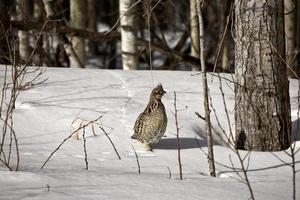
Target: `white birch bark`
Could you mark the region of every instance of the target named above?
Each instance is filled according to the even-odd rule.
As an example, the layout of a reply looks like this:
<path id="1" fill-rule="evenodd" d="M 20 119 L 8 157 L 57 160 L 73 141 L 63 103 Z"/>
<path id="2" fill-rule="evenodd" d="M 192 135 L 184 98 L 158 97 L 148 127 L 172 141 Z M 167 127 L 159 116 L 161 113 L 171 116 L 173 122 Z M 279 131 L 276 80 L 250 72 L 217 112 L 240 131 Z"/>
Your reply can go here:
<path id="1" fill-rule="evenodd" d="M 72 36 L 70 39 L 72 45 L 72 49 L 67 45 L 66 47 L 65 45 L 66 51 L 69 51 L 68 56 L 69 54 L 70 63 L 70 67 L 79 68 L 84 67 L 85 61 L 86 52 L 85 51 L 85 39 L 77 36 Z M 73 0 L 71 1 L 70 2 L 70 12 L 71 26 L 75 28 L 81 29 L 85 29 L 86 27 L 86 15 L 87 7 L 86 0 Z"/>
<path id="2" fill-rule="evenodd" d="M 120 0 L 119 5 L 120 16 L 121 32 L 121 37 L 122 41 L 121 43 L 122 57 L 122 61 L 123 69 L 126 70 L 131 70 L 138 69 L 138 64 L 137 53 L 138 53 L 136 41 L 136 26 L 134 18 L 135 10 L 135 6 L 131 6 L 136 2 L 133 0 Z"/>
<path id="3" fill-rule="evenodd" d="M 199 58 L 200 47 L 199 38 L 199 24 L 197 10 L 197 5 L 196 0 L 190 0 L 190 29 L 191 47 L 191 56 L 198 58 Z M 199 67 L 192 65 L 191 66 L 192 71 L 198 71 L 199 69 Z"/>

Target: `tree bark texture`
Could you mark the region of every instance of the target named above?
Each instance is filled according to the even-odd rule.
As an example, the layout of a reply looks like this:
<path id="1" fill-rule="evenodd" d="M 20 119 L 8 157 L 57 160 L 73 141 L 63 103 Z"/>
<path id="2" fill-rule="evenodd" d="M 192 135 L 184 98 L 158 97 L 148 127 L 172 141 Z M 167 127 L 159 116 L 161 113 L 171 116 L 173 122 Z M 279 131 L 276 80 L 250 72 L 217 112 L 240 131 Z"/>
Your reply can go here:
<path id="1" fill-rule="evenodd" d="M 236 39 L 235 50 L 235 71 L 236 77 L 235 94 L 235 118 L 236 148 L 241 149 L 263 151 L 274 151 L 286 149 L 290 146 L 291 125 L 290 116 L 289 89 L 286 66 L 283 61 L 285 57 L 284 22 L 284 9 L 283 0 L 235 0 L 235 35 Z"/>
<path id="2" fill-rule="evenodd" d="M 296 3 L 292 0 L 284 0 L 284 10 L 285 16 L 284 14 L 285 24 L 285 30 L 286 50 L 286 60 L 287 62 L 295 72 L 297 72 L 294 66 L 296 66 L 294 64 L 296 48 L 296 37 L 295 39 L 296 33 L 296 14 L 295 5 Z M 293 75 L 293 72 L 291 72 L 291 69 L 288 69 L 288 75 Z"/>
<path id="3" fill-rule="evenodd" d="M 74 0 L 70 1 L 70 12 L 71 26 L 75 28 L 81 29 L 85 29 L 87 24 L 87 20 L 86 15 L 87 7 L 86 0 Z M 72 46 L 73 52 L 71 51 L 68 52 L 70 60 L 70 67 L 75 67 L 79 68 L 84 66 L 85 62 L 85 42 L 84 38 L 76 36 L 72 36 L 71 39 Z M 67 47 L 66 50 L 68 49 Z"/>
<path id="4" fill-rule="evenodd" d="M 198 58 L 199 58 L 200 47 L 199 46 L 199 24 L 197 12 L 197 7 L 196 0 L 190 0 L 190 29 L 191 47 L 191 56 Z M 196 65 L 191 65 L 192 72 L 193 71 L 198 71 L 199 69 L 200 68 Z"/>
<path id="5" fill-rule="evenodd" d="M 121 35 L 121 39 L 122 61 L 123 69 L 126 70 L 138 69 L 138 64 L 137 53 L 138 53 L 136 41 L 136 31 L 135 14 L 135 5 L 133 8 L 132 5 L 136 2 L 132 0 L 120 0 L 119 5 L 120 13 Z"/>
<path id="6" fill-rule="evenodd" d="M 296 1 L 296 43 L 297 53 L 295 65 L 297 65 L 294 67 L 298 70 L 296 71 L 300 71 L 299 69 L 300 67 L 300 57 L 299 53 L 300 47 L 300 1 Z"/>

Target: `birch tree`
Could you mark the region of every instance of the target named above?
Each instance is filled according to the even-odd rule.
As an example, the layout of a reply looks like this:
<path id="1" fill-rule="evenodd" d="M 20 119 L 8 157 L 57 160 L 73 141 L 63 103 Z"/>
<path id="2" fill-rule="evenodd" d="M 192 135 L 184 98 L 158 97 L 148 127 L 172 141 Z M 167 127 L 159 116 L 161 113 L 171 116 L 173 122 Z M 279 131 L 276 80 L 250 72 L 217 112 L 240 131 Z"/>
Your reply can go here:
<path id="1" fill-rule="evenodd" d="M 123 69 L 126 70 L 130 70 L 137 69 L 138 67 L 137 49 L 136 38 L 136 30 L 135 15 L 134 17 L 135 11 L 135 4 L 134 6 L 135 1 L 133 0 L 120 0 L 119 5 L 120 18 L 121 32 L 121 39 L 122 61 Z"/>
<path id="2" fill-rule="evenodd" d="M 237 148 L 242 149 L 264 151 L 273 151 L 286 149 L 290 146 L 291 138 L 290 103 L 289 98 L 289 88 L 287 76 L 287 69 L 284 62 L 285 56 L 284 23 L 284 13 L 283 0 L 253 0 L 245 1 L 235 0 L 235 70 L 236 79 L 235 92 L 235 122 L 236 144 Z"/>
<path id="3" fill-rule="evenodd" d="M 81 29 L 85 29 L 87 20 L 86 18 L 87 4 L 86 0 L 71 0 L 70 3 L 70 12 L 71 26 L 75 28 Z M 73 51 L 69 52 L 70 57 L 70 67 L 84 67 L 85 61 L 85 39 L 77 36 L 72 36 L 71 39 L 72 47 Z M 66 50 L 68 49 L 67 47 Z"/>
<path id="4" fill-rule="evenodd" d="M 199 24 L 198 20 L 197 7 L 196 0 L 190 0 L 190 29 L 191 47 L 191 56 L 198 58 L 199 58 L 199 53 L 200 49 L 199 42 Z M 199 69 L 199 68 L 193 65 L 192 66 L 192 71 L 200 70 Z"/>

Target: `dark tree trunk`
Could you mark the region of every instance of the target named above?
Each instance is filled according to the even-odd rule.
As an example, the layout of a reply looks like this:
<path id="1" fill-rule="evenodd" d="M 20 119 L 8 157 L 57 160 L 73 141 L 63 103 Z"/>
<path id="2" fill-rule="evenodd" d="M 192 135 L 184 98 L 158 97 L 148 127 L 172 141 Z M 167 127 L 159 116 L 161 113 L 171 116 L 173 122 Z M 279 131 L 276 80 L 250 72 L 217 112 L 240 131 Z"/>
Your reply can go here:
<path id="1" fill-rule="evenodd" d="M 235 53 L 236 85 L 235 90 L 236 94 L 235 99 L 235 124 L 236 142 L 237 148 L 242 149 L 262 151 L 273 151 L 287 149 L 290 145 L 291 126 L 290 115 L 289 89 L 286 66 L 283 61 L 285 57 L 284 20 L 284 13 L 283 0 L 267 0 L 245 1 L 235 0 L 235 32 L 236 40 Z"/>
<path id="2" fill-rule="evenodd" d="M 27 31 L 18 31 L 19 45 L 19 54 L 21 61 L 22 59 L 21 63 L 27 62 L 27 60 L 29 57 L 30 52 L 29 45 L 29 35 Z M 30 13 L 30 9 L 29 0 L 17 0 L 16 4 L 18 19 L 21 20 L 27 21 L 29 18 Z"/>
<path id="3" fill-rule="evenodd" d="M 97 32 L 97 12 L 96 8 L 97 8 L 96 0 L 87 0 L 87 4 L 88 26 L 88 30 L 92 32 Z M 89 40 L 89 50 L 92 55 L 96 55 L 98 52 L 97 53 L 97 48 L 98 44 L 95 41 Z"/>
<path id="4" fill-rule="evenodd" d="M 9 53 L 6 35 L 6 33 L 9 28 L 9 24 L 10 22 L 8 13 L 6 5 L 6 3 L 4 0 L 0 0 L 0 63 L 3 64 L 8 64 L 9 62 Z"/>

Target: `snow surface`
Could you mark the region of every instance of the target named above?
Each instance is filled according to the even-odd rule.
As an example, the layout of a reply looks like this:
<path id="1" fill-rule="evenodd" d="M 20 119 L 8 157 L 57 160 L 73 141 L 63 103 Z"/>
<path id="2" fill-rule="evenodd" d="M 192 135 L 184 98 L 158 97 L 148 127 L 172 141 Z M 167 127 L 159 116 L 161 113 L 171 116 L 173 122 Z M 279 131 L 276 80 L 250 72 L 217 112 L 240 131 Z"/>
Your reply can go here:
<path id="1" fill-rule="evenodd" d="M 17 100 L 14 118 L 14 123 L 18 139 L 21 159 L 20 172 L 10 172 L 4 166 L 0 165 L 0 199 L 144 199 L 224 199 L 232 200 L 249 199 L 249 193 L 246 185 L 239 181 L 239 177 L 232 168 L 233 163 L 235 170 L 240 171 L 240 165 L 235 154 L 216 137 L 214 148 L 217 172 L 217 178 L 208 177 L 208 166 L 206 156 L 202 151 L 207 151 L 206 143 L 203 137 L 204 123 L 193 113 L 198 112 L 203 114 L 202 81 L 200 76 L 191 76 L 191 72 L 161 71 L 153 71 L 154 85 L 149 71 L 133 71 L 54 68 L 47 68 L 44 75 L 49 78 L 47 82 L 31 89 L 22 91 Z M 260 152 L 252 152 L 250 156 L 249 171 L 249 177 L 256 199 L 292 199 L 292 173 L 291 168 L 280 161 L 277 156 L 288 163 L 292 160 L 283 152 L 270 153 Z M 134 122 L 138 115 L 146 106 L 151 88 L 161 81 L 167 93 L 163 98 L 169 120 L 166 135 L 156 146 L 153 152 L 146 152 L 142 145 L 130 139 Z M 96 128 L 97 136 L 93 135 L 90 126 L 86 130 L 89 170 L 85 169 L 83 142 L 82 136 L 79 140 L 71 138 L 58 150 L 43 169 L 39 169 L 51 152 L 78 126 L 78 122 L 71 124 L 75 119 L 80 118 L 87 120 L 93 120 L 102 115 L 101 122 L 111 138 L 121 156 L 119 160 L 107 138 L 100 130 Z M 228 125 L 219 88 L 219 79 L 210 75 L 208 79 L 213 105 L 216 110 L 219 121 L 223 128 L 228 131 Z M 180 126 L 181 153 L 183 168 L 183 181 L 179 180 L 179 174 L 177 156 L 177 146 L 175 133 L 174 106 L 174 89 L 177 94 L 178 121 Z M 293 127 L 296 131 L 298 82 L 290 79 L 290 89 Z M 222 83 L 231 121 L 233 125 L 233 114 L 234 98 L 233 85 L 223 79 Z M 141 167 L 141 174 L 138 174 L 137 163 L 132 144 L 136 149 Z M 212 119 L 214 127 L 219 130 L 214 113 L 212 111 Z M 1 65 L 0 70 L 0 80 L 2 85 L 4 72 Z M 296 163 L 300 162 L 300 152 L 296 156 Z M 300 185 L 299 172 L 297 178 L 297 185 Z M 221 74 L 227 78 L 231 79 L 231 75 Z M 300 198 L 300 192 L 298 188 L 296 197 Z M 241 150 L 242 155 L 247 154 Z M 299 147 L 299 142 L 295 143 Z"/>

